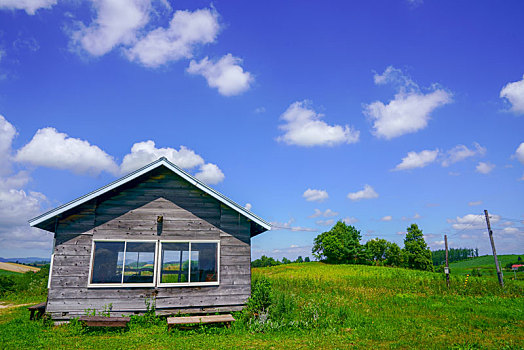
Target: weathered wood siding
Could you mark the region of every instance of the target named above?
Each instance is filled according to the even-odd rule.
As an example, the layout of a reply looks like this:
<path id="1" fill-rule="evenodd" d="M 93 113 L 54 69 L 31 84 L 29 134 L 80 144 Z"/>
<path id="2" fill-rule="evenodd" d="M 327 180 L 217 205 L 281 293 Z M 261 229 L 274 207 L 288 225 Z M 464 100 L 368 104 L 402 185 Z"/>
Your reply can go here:
<path id="1" fill-rule="evenodd" d="M 250 223 L 246 218 L 185 181 L 165 168 L 161 167 L 129 183 L 124 187 L 82 205 L 75 212 L 57 220 L 52 278 L 48 296 L 47 311 L 56 319 L 73 317 L 85 314 L 86 309 L 103 310 L 106 305 L 112 304 L 112 311 L 115 315 L 146 311 L 146 298 L 155 296 L 157 310 L 164 313 L 176 310 L 184 312 L 206 312 L 239 310 L 250 295 Z M 138 239 L 153 240 L 162 239 L 185 240 L 220 240 L 220 257 L 219 276 L 220 282 L 219 286 L 135 288 L 87 288 L 93 239 Z M 163 219 L 162 232 L 158 235 L 156 218 L 161 215 Z"/>

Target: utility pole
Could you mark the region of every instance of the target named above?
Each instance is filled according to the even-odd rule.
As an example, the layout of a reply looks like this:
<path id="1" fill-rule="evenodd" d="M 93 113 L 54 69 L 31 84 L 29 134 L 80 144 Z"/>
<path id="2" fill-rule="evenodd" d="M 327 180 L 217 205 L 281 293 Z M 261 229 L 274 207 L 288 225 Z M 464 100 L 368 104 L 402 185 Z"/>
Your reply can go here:
<path id="1" fill-rule="evenodd" d="M 492 248 L 497 273 L 499 282 L 502 287 L 504 287 L 503 277 L 502 274 L 498 261 L 494 242 L 493 235 L 490 224 L 488 212 L 487 210 L 484 210 L 489 236 Z"/>
<path id="2" fill-rule="evenodd" d="M 445 266 L 446 282 L 448 289 L 450 285 L 449 272 L 448 253 L 448 246 L 447 235 L 444 235 L 445 245 Z"/>

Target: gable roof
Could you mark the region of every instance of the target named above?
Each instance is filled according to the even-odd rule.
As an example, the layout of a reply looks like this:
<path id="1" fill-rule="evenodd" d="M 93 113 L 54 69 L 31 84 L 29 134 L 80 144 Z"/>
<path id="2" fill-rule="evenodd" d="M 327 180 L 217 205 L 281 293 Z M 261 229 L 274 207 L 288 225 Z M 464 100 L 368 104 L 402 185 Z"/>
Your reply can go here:
<path id="1" fill-rule="evenodd" d="M 104 194 L 129 182 L 134 179 L 151 171 L 161 166 L 164 166 L 188 182 L 235 211 L 259 225 L 262 229 L 259 233 L 271 229 L 271 225 L 262 219 L 217 191 L 208 186 L 196 178 L 169 161 L 164 156 L 157 160 L 117 180 L 107 185 L 76 199 L 29 220 L 30 227 L 38 227 L 45 229 L 43 223 L 60 215 L 65 212 L 70 210 Z"/>

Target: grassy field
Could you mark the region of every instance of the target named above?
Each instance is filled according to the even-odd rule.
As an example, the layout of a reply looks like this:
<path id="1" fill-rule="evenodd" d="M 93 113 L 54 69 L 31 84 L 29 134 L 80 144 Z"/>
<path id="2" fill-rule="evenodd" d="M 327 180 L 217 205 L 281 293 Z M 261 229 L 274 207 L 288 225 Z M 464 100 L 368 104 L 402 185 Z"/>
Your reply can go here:
<path id="1" fill-rule="evenodd" d="M 462 275 L 471 274 L 474 269 L 478 269 L 482 276 L 491 276 L 496 278 L 496 272 L 494 260 L 492 254 L 478 257 L 456 262 L 450 264 L 450 270 L 452 274 Z M 500 266 L 503 268 L 503 277 L 513 279 L 515 274 L 512 271 L 504 269 L 507 263 L 516 263 L 519 256 L 524 260 L 524 255 L 497 255 Z M 522 272 L 517 273 L 517 278 L 524 279 L 524 273 Z"/>
<path id="2" fill-rule="evenodd" d="M 267 315 L 256 319 L 240 313 L 234 315 L 238 320 L 230 329 L 219 327 L 202 327 L 193 331 L 168 330 L 162 320 L 135 317 L 127 330 L 86 330 L 75 324 L 55 328 L 43 321 L 28 321 L 28 310 L 21 308 L 0 310 L 0 348 L 50 348 L 121 349 L 125 348 L 158 349 L 176 348 L 187 349 L 294 349 L 302 348 L 329 349 L 407 348 L 454 349 L 524 349 L 524 282 L 508 280 L 505 289 L 499 288 L 495 279 L 484 277 L 470 277 L 466 285 L 464 277 L 453 275 L 451 289 L 447 288 L 442 274 L 384 267 L 344 265 L 330 265 L 314 263 L 291 264 L 253 270 L 253 279 L 267 278 L 272 284 L 272 304 Z"/>

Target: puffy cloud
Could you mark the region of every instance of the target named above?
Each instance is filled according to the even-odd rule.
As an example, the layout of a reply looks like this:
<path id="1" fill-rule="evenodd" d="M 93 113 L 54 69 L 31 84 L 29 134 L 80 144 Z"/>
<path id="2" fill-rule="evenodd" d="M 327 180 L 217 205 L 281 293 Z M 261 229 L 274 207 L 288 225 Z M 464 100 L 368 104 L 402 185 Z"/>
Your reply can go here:
<path id="1" fill-rule="evenodd" d="M 167 147 L 165 148 L 156 148 L 155 142 L 149 139 L 148 141 L 140 142 L 134 144 L 131 149 L 131 153 L 124 156 L 121 166 L 121 172 L 125 174 L 140 168 L 156 160 L 161 157 L 165 157 L 171 162 L 184 169 L 190 169 L 204 164 L 203 158 L 192 150 L 184 146 L 180 146 L 179 150 Z"/>
<path id="2" fill-rule="evenodd" d="M 485 215 L 479 214 L 468 214 L 460 218 L 458 216 L 454 219 L 447 219 L 448 223 L 452 224 L 452 228 L 456 230 L 466 230 L 481 229 L 486 228 Z M 490 214 L 490 220 L 491 224 L 496 224 L 501 220 L 499 215 Z"/>
<path id="3" fill-rule="evenodd" d="M 470 149 L 464 145 L 458 145 L 453 148 L 447 152 L 446 158 L 442 162 L 442 166 L 446 167 L 452 164 L 463 160 L 470 157 L 477 156 L 482 156 L 486 153 L 486 149 L 475 142 L 474 145 L 475 149 Z"/>
<path id="4" fill-rule="evenodd" d="M 419 213 L 415 213 L 413 217 L 402 216 L 404 217 L 400 218 L 404 221 L 415 220 L 421 218 L 421 215 Z"/>
<path id="5" fill-rule="evenodd" d="M 254 80 L 253 76 L 241 67 L 242 60 L 229 54 L 227 54 L 217 61 L 216 62 L 210 61 L 207 56 L 199 62 L 192 60 L 187 70 L 188 73 L 201 75 L 206 79 L 209 86 L 218 89 L 219 93 L 225 96 L 231 96 L 240 94 L 248 90 L 251 84 Z"/>
<path id="6" fill-rule="evenodd" d="M 250 211 L 252 209 L 252 205 L 249 203 L 245 203 L 247 204 L 243 207 L 247 210 Z"/>
<path id="7" fill-rule="evenodd" d="M 27 172 L 21 171 L 16 174 L 11 174 L 11 163 L 12 141 L 16 134 L 16 130 L 14 126 L 7 121 L 3 116 L 0 116 L 0 161 L 2 165 L 0 172 L 0 248 L 5 249 L 23 248 L 24 251 L 34 248 L 41 249 L 50 247 L 51 237 L 44 235 L 38 230 L 30 229 L 27 224 L 27 220 L 39 214 L 42 210 L 42 205 L 47 202 L 46 197 L 41 193 L 33 191 L 27 191 L 22 189 L 30 179 Z"/>
<path id="8" fill-rule="evenodd" d="M 146 66 L 151 67 L 155 67 L 184 58 L 192 58 L 194 47 L 198 44 L 205 44 L 214 42 L 219 31 L 218 15 L 215 11 L 208 9 L 200 9 L 193 12 L 189 11 L 176 11 L 173 16 L 168 28 L 158 28 L 150 32 L 144 37 L 137 41 L 135 45 L 126 51 L 127 56 L 132 60 L 137 61 Z M 227 77 L 222 77 L 222 83 L 226 84 Z M 236 76 L 231 70 L 227 74 Z"/>
<path id="9" fill-rule="evenodd" d="M 93 4 L 96 14 L 96 18 L 86 27 L 83 23 L 79 23 L 80 29 L 74 32 L 72 36 L 73 41 L 78 44 L 84 49 L 92 55 L 97 56 L 103 55 L 110 51 L 115 47 L 122 44 L 129 45 L 136 41 L 138 30 L 145 26 L 149 20 L 149 14 L 151 7 L 151 0 L 91 0 Z"/>
<path id="10" fill-rule="evenodd" d="M 162 148 L 156 148 L 155 141 L 149 140 L 148 141 L 140 142 L 134 144 L 131 149 L 131 153 L 125 155 L 120 168 L 122 173 L 128 173 L 146 165 L 156 160 L 161 157 L 165 157 L 170 161 L 183 169 L 190 170 L 199 167 L 199 171 L 195 175 L 196 178 L 208 184 L 215 184 L 221 182 L 225 177 L 223 173 L 216 164 L 209 163 L 205 163 L 203 158 L 192 150 L 184 146 L 180 146 L 179 150 L 170 147 Z"/>
<path id="11" fill-rule="evenodd" d="M 306 100 L 301 102 L 295 102 L 289 106 L 287 110 L 280 116 L 286 123 L 278 127 L 286 133 L 276 139 L 282 141 L 290 145 L 307 146 L 332 146 L 343 143 L 355 143 L 359 141 L 360 132 L 347 125 L 343 126 L 339 125 L 330 125 L 321 120 L 325 115 L 317 113 L 309 107 L 310 102 Z"/>
<path id="12" fill-rule="evenodd" d="M 293 218 L 288 221 L 284 223 L 275 221 L 271 222 L 270 223 L 272 227 L 273 230 L 283 230 L 298 231 L 313 232 L 317 232 L 317 230 L 316 229 L 298 226 L 294 226 L 292 225 L 295 221 Z"/>
<path id="13" fill-rule="evenodd" d="M 378 198 L 379 196 L 377 192 L 370 185 L 366 184 L 364 187 L 364 189 L 353 193 L 350 193 L 346 196 L 353 201 L 358 201 L 364 199 L 369 199 Z"/>
<path id="14" fill-rule="evenodd" d="M 476 171 L 482 174 L 487 174 L 491 172 L 495 167 L 495 165 L 488 162 L 479 162 L 477 166 L 476 167 Z"/>
<path id="15" fill-rule="evenodd" d="M 318 209 L 314 209 L 314 214 L 313 214 L 308 218 L 325 217 L 331 217 L 335 216 L 339 214 L 338 212 L 335 212 L 330 209 L 326 209 L 325 211 L 322 211 Z"/>
<path id="16" fill-rule="evenodd" d="M 200 166 L 200 170 L 195 175 L 196 178 L 203 182 L 207 184 L 216 184 L 222 181 L 226 177 L 217 165 L 212 163 L 208 163 Z"/>
<path id="17" fill-rule="evenodd" d="M 327 191 L 323 190 L 311 189 L 308 188 L 303 194 L 303 196 L 307 201 L 311 201 L 322 202 L 328 198 L 329 197 Z"/>
<path id="18" fill-rule="evenodd" d="M 326 220 L 317 220 L 315 223 L 320 226 L 330 226 L 334 224 L 334 219 L 328 219 Z"/>
<path id="19" fill-rule="evenodd" d="M 387 222 L 392 220 L 394 218 L 391 216 L 385 216 L 381 218 L 380 221 Z"/>
<path id="20" fill-rule="evenodd" d="M 452 101 L 452 95 L 448 92 L 435 86 L 431 87 L 433 91 L 426 93 L 421 92 L 417 84 L 413 82 L 410 78 L 404 75 L 400 70 L 390 66 L 385 71 L 382 75 L 375 74 L 374 78 L 375 84 L 395 83 L 400 85 L 399 90 L 395 95 L 394 99 L 385 104 L 380 101 L 376 101 L 364 107 L 364 113 L 373 123 L 374 135 L 381 138 L 389 139 L 409 133 L 413 133 L 426 127 L 430 118 L 430 114 L 438 107 L 445 105 Z"/>
<path id="21" fill-rule="evenodd" d="M 519 232 L 518 228 L 512 227 L 505 227 L 503 230 L 504 233 L 509 234 L 514 234 Z"/>
<path id="22" fill-rule="evenodd" d="M 358 222 L 359 220 L 357 218 L 353 217 L 347 217 L 342 220 L 342 221 L 348 225 L 350 225 Z"/>
<path id="23" fill-rule="evenodd" d="M 16 161 L 34 165 L 60 169 L 67 169 L 77 173 L 88 173 L 96 175 L 103 171 L 114 174 L 118 174 L 118 167 L 112 157 L 95 145 L 91 145 L 88 141 L 70 137 L 67 134 L 58 132 L 56 129 L 49 127 L 37 131 L 31 141 L 18 151 L 15 157 Z"/>
<path id="24" fill-rule="evenodd" d="M 11 150 L 11 145 L 14 138 L 16 134 L 16 130 L 13 125 L 6 120 L 1 114 L 0 116 L 0 164 L 3 164 L 0 168 L 0 176 L 8 174 L 10 171 L 9 161 Z"/>
<path id="25" fill-rule="evenodd" d="M 523 164 L 524 164 L 524 142 L 520 144 L 516 151 L 514 156 Z"/>
<path id="26" fill-rule="evenodd" d="M 472 201 L 468 202 L 468 205 L 471 206 L 475 206 L 482 205 L 483 203 L 483 201 L 479 200 L 481 201 Z"/>
<path id="27" fill-rule="evenodd" d="M 394 170 L 406 170 L 416 168 L 421 168 L 426 166 L 435 161 L 439 153 L 438 149 L 433 150 L 424 150 L 418 153 L 416 152 L 408 152 L 407 156 L 402 159 L 402 162 L 395 167 Z"/>
<path id="28" fill-rule="evenodd" d="M 28 15 L 34 15 L 38 9 L 45 8 L 50 8 L 56 4 L 58 0 L 0 0 L 0 9 L 25 10 Z"/>
<path id="29" fill-rule="evenodd" d="M 511 111 L 517 114 L 524 114 L 524 74 L 523 78 L 519 81 L 509 83 L 504 86 L 500 92 L 500 97 L 508 100 L 511 105 Z"/>

